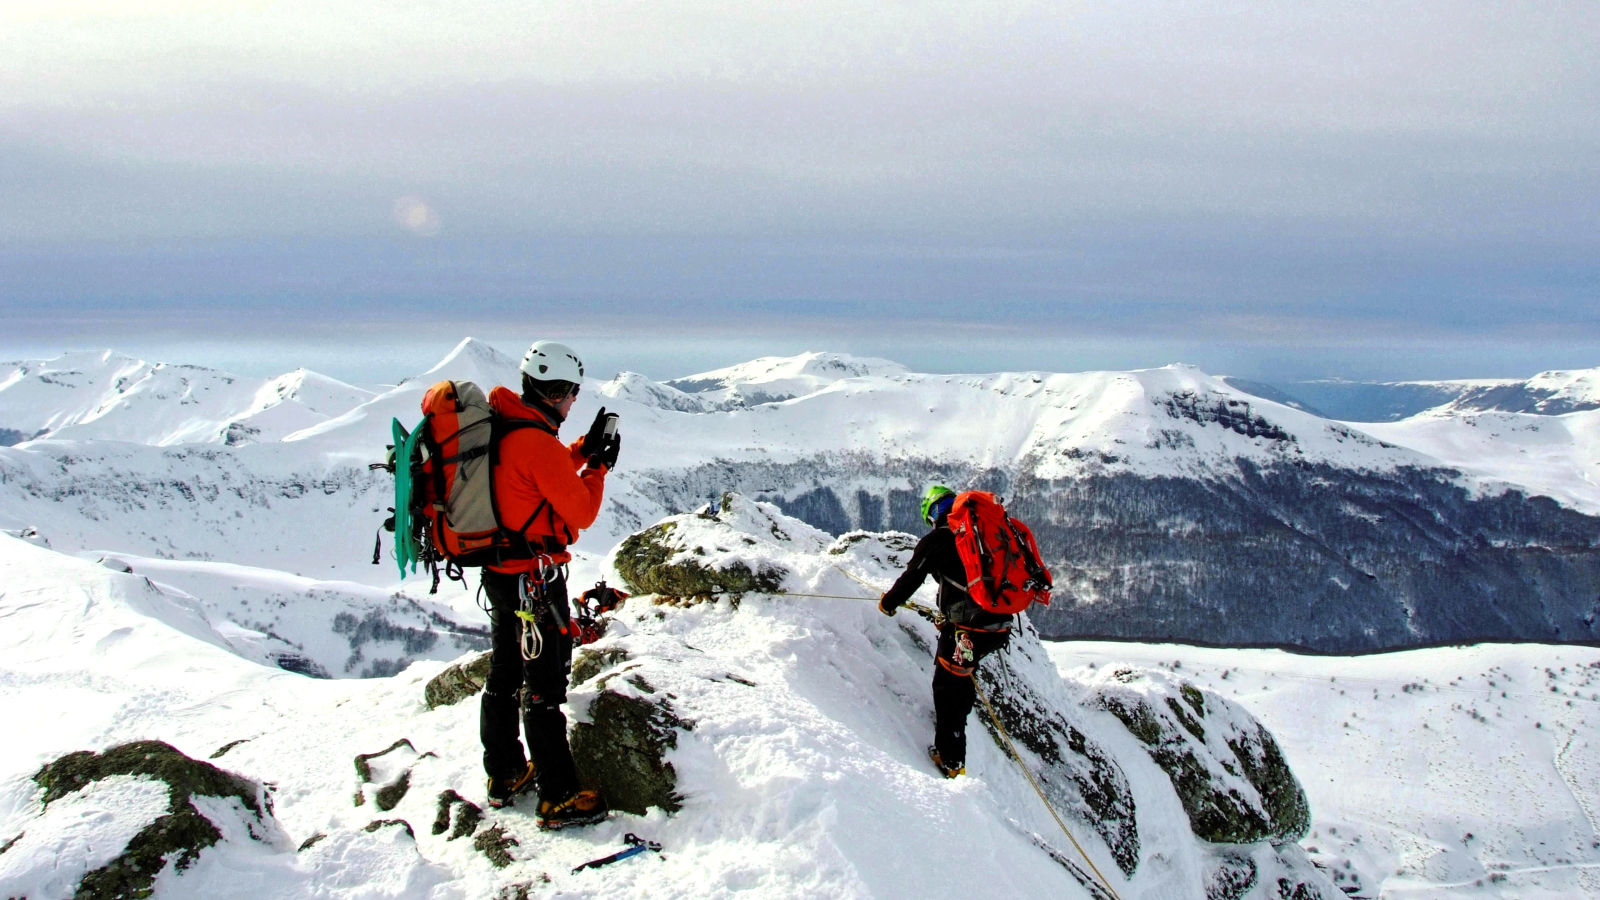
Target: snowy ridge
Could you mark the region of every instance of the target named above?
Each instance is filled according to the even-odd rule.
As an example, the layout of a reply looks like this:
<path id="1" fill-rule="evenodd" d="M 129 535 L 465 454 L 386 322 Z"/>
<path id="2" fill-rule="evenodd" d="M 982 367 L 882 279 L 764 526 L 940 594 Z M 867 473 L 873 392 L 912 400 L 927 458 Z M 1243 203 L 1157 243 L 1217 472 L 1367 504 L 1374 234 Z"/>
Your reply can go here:
<path id="1" fill-rule="evenodd" d="M 1600 410 L 1593 409 L 1556 415 L 1516 412 L 1479 412 L 1442 408 L 1396 422 L 1362 425 L 1366 432 L 1384 440 L 1416 449 L 1446 465 L 1477 476 L 1485 485 L 1514 486 L 1584 511 L 1597 512 L 1597 490 L 1600 486 Z"/>
<path id="2" fill-rule="evenodd" d="M 1457 396 L 1443 407 L 1442 411 L 1457 412 L 1519 412 L 1546 415 L 1554 415 L 1600 408 L 1600 368 L 1595 369 L 1546 371 L 1526 380 L 1513 379 L 1446 382 L 1414 382 L 1409 384 L 1428 385 L 1456 392 Z"/>
<path id="3" fill-rule="evenodd" d="M 741 602 L 661 603 L 637 596 L 615 615 L 594 654 L 606 662 L 579 675 L 568 706 L 581 724 L 612 695 L 670 710 L 678 812 L 618 815 L 600 826 L 554 835 L 537 832 L 527 809 L 485 810 L 458 841 L 434 823 L 445 790 L 482 805 L 475 702 L 425 708 L 422 683 L 443 667 L 420 662 L 392 679 L 317 681 L 263 667 L 226 652 L 185 611 L 143 601 L 139 578 L 0 537 L 1 614 L 6 622 L 3 709 L 38 721 L 0 759 L 0 841 L 33 832 L 38 838 L 0 859 L 0 891 L 35 883 L 71 841 L 120 846 L 131 826 L 116 815 L 82 822 L 68 835 L 60 807 L 42 808 L 32 774 L 63 752 L 155 738 L 270 788 L 279 839 L 252 839 L 235 828 L 183 873 L 167 868 L 156 881 L 156 897 L 488 897 L 505 890 L 540 897 L 707 897 L 737 892 L 756 897 L 970 897 L 968 879 L 950 879 L 947 862 L 957 858 L 997 896 L 1091 897 L 1083 867 L 1012 760 L 975 724 L 970 728 L 969 777 L 951 782 L 938 777 L 924 756 L 931 713 L 926 649 L 933 627 L 909 614 L 887 620 L 868 602 L 747 594 Z M 1221 869 L 1251 859 L 1250 900 L 1273 899 L 1279 877 L 1332 897 L 1332 887 L 1294 844 L 1214 848 L 1191 835 L 1175 788 L 1112 716 L 1079 707 L 1029 632 L 1004 664 L 1016 690 L 1039 692 L 1092 747 L 1103 747 L 1124 776 L 1115 781 L 1136 817 L 1138 841 L 1126 865 L 1097 834 L 1091 806 L 1068 804 L 1062 809 L 1100 870 L 1126 900 L 1200 895 Z M 703 538 L 740 541 L 746 565 L 782 567 L 786 588 L 843 594 L 856 584 L 829 562 L 839 557 L 870 581 L 886 579 L 895 561 L 855 540 L 833 555 L 801 523 L 749 505 L 706 523 Z M 573 865 L 616 850 L 625 830 L 663 842 L 667 853 L 599 872 L 569 873 Z M 137 787 L 109 780 L 86 800 L 103 804 Z M 364 780 L 350 776 L 357 754 L 379 754 Z M 378 809 L 378 787 L 404 782 Z M 132 819 L 139 796 L 116 798 Z M 1053 771 L 1024 745 L 1026 764 Z M 579 568 L 575 584 L 601 574 Z"/>
<path id="4" fill-rule="evenodd" d="M 1546 371 L 1528 379 L 1479 379 L 1390 382 L 1361 382 L 1336 379 L 1289 383 L 1280 388 L 1236 379 L 1229 379 L 1238 387 L 1264 397 L 1282 402 L 1288 394 L 1291 401 L 1304 403 L 1330 418 L 1362 423 L 1398 421 L 1422 413 L 1499 411 L 1552 415 L 1600 408 L 1600 369 Z"/>
<path id="5" fill-rule="evenodd" d="M 1572 454 L 1545 457 L 1539 470 L 1516 462 L 1524 449 L 1511 428 L 1489 429 L 1475 451 L 1441 445 L 1433 427 L 1396 428 L 1335 422 L 1259 397 L 1187 365 L 1123 372 L 934 375 L 910 373 L 898 364 L 831 353 L 807 353 L 795 357 L 763 359 L 664 383 L 631 372 L 588 385 L 571 417 L 584 423 L 601 404 L 625 415 L 627 470 L 681 470 L 716 459 L 738 462 L 787 462 L 829 454 L 859 454 L 882 461 L 911 458 L 1019 470 L 1047 480 L 1121 471 L 1146 476 L 1206 477 L 1233 471 L 1239 459 L 1266 465 L 1314 463 L 1373 472 L 1412 468 L 1463 468 L 1478 480 L 1542 493 L 1582 509 L 1600 510 L 1600 495 L 1587 454 L 1588 426 L 1575 425 Z M 389 441 L 390 419 L 413 425 L 422 391 L 440 379 L 471 380 L 485 387 L 519 384 L 516 361 L 482 342 L 467 337 L 436 366 L 378 396 L 304 370 L 264 381 L 199 368 L 154 366 L 116 354 L 72 354 L 47 364 L 18 364 L 0 383 L 0 424 L 18 436 L 124 440 L 150 444 L 305 442 L 305 459 L 369 460 Z M 1520 384 L 1544 398 L 1539 413 L 1598 402 L 1596 370 L 1543 374 Z M 1474 421 L 1466 398 L 1421 418 Z M 1506 383 L 1484 382 L 1472 390 L 1499 390 Z"/>
<path id="6" fill-rule="evenodd" d="M 810 352 L 791 357 L 765 357 L 736 365 L 668 381 L 665 386 L 684 393 L 695 394 L 707 410 L 727 410 L 785 401 L 812 394 L 843 379 L 904 373 L 906 369 L 897 363 L 882 359 L 857 357 L 836 353 Z"/>
<path id="7" fill-rule="evenodd" d="M 198 442 L 236 444 L 277 439 L 340 413 L 372 396 L 371 392 L 302 369 L 271 379 L 248 378 L 202 367 L 152 364 L 110 351 L 69 353 L 52 360 L 18 362 L 0 366 L 0 427 L 16 441 L 46 437 L 83 440 L 113 440 L 158 445 Z"/>

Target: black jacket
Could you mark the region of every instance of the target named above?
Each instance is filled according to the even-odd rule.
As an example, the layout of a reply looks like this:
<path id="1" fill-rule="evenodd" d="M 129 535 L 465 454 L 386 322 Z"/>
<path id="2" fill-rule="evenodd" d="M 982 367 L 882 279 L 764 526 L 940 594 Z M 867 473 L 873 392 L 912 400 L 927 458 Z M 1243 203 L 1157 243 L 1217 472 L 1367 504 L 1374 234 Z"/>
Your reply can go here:
<path id="1" fill-rule="evenodd" d="M 964 587 L 969 577 L 957 551 L 954 536 L 945 517 L 941 516 L 934 528 L 918 542 L 907 568 L 884 595 L 883 606 L 890 608 L 898 607 L 908 601 L 913 593 L 931 576 L 939 580 L 938 603 L 941 612 L 951 623 L 979 628 L 1010 623 L 1013 616 L 985 611 L 973 601 Z"/>

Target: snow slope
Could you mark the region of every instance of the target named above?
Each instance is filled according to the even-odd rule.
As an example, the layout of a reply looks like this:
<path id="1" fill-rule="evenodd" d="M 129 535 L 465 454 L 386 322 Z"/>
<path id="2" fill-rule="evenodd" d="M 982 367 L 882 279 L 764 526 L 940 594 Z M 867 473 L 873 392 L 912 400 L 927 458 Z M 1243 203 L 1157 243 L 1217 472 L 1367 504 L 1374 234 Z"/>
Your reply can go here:
<path id="1" fill-rule="evenodd" d="M 902 374 L 908 370 L 889 360 L 855 357 L 839 353 L 809 352 L 792 357 L 765 357 L 736 365 L 667 381 L 665 386 L 694 395 L 707 411 L 734 409 L 788 400 L 812 394 L 844 378 Z"/>
<path id="2" fill-rule="evenodd" d="M 1538 495 L 1551 497 L 1564 505 L 1594 513 L 1600 480 L 1600 409 L 1554 415 L 1516 412 L 1475 412 L 1445 408 L 1391 423 L 1362 425 L 1366 432 L 1386 441 L 1407 446 L 1490 483 L 1513 485 Z"/>
<path id="3" fill-rule="evenodd" d="M 148 363 L 112 351 L 69 353 L 54 359 L 0 364 L 0 425 L 15 441 L 45 437 L 82 440 L 110 440 L 162 445 L 196 442 L 235 444 L 275 440 L 341 413 L 371 396 L 371 392 L 303 369 L 269 379 L 243 377 L 203 367 Z"/>
<path id="4" fill-rule="evenodd" d="M 0 894 L 35 885 L 34 900 L 66 896 L 76 876 L 125 842 L 131 828 L 157 811 L 137 780 L 100 782 L 71 808 L 43 807 L 31 774 L 62 753 L 155 738 L 266 786 L 274 801 L 271 835 L 252 839 L 208 812 L 227 838 L 186 871 L 164 870 L 155 897 L 386 897 L 971 897 L 976 879 L 987 896 L 1091 896 L 1070 867 L 1071 851 L 1018 767 L 974 724 L 967 779 L 938 778 L 923 754 L 931 720 L 926 649 L 932 626 L 908 614 L 887 620 L 867 602 L 750 595 L 740 603 L 658 604 L 636 596 L 615 616 L 599 648 L 632 660 L 575 687 L 569 707 L 580 722 L 606 689 L 656 699 L 685 720 L 670 755 L 683 808 L 670 817 L 657 810 L 565 834 L 539 834 L 525 808 L 486 812 L 475 833 L 513 837 L 508 866 L 496 867 L 478 840 L 455 840 L 430 828 L 443 789 L 482 802 L 475 702 L 425 709 L 421 687 L 442 666 L 419 662 L 393 678 L 320 681 L 268 668 L 229 653 L 202 614 L 127 574 L 0 536 L 0 649 L 0 712 L 28 723 L 0 752 L 0 842 L 21 836 L 0 859 Z M 1333 891 L 1294 845 L 1212 848 L 1189 834 L 1176 790 L 1112 716 L 1077 707 L 1034 639 L 1023 634 L 1005 664 L 1014 685 L 1050 698 L 1086 742 L 1107 748 L 1123 772 L 1142 847 L 1127 878 L 1080 808 L 1061 808 L 1097 865 L 1126 900 L 1199 896 L 1220 860 L 1245 860 L 1261 875 L 1250 899 L 1272 897 L 1278 875 Z M 881 554 L 816 552 L 824 538 L 769 508 L 759 514 L 787 536 L 746 529 L 753 557 L 787 569 L 786 589 L 841 594 L 856 584 L 828 563 L 840 557 L 870 580 L 886 578 L 894 561 Z M 629 830 L 663 842 L 666 851 L 598 872 L 570 873 L 575 864 L 614 851 Z M 373 762 L 372 782 L 352 778 L 351 759 L 392 746 L 403 737 L 408 745 Z M 374 808 L 376 786 L 401 777 L 409 787 L 386 809 Z M 579 567 L 574 584 L 599 574 Z M 98 855 L 70 852 L 88 842 Z"/>
<path id="5" fill-rule="evenodd" d="M 1249 709 L 1271 728 L 1310 796 L 1314 831 L 1303 843 L 1314 859 L 1334 872 L 1339 886 L 1357 896 L 1395 898 L 1452 897 L 1567 898 L 1600 896 L 1600 677 L 1600 649 L 1530 644 L 1425 649 L 1351 658 L 1300 656 L 1269 650 L 1231 650 L 1133 643 L 1069 642 L 1049 645 L 1050 654 L 1071 684 L 1127 664 L 1157 667 L 1226 696 Z"/>

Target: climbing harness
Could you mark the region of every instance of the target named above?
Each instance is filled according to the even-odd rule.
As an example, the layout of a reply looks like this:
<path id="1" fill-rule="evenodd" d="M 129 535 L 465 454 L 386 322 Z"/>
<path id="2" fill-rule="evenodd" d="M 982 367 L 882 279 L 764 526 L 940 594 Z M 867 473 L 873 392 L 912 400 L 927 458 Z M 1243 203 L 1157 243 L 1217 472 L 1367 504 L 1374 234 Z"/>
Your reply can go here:
<path id="1" fill-rule="evenodd" d="M 628 833 L 623 837 L 624 842 L 630 845 L 628 848 L 613 854 L 581 864 L 571 870 L 575 874 L 583 870 L 599 868 L 649 851 L 659 854 L 662 850 L 662 845 L 658 842 L 645 840 L 632 833 Z"/>
<path id="2" fill-rule="evenodd" d="M 569 633 L 569 623 L 559 604 L 551 603 L 546 590 L 548 585 L 557 578 L 565 580 L 565 570 L 545 554 L 538 554 L 533 558 L 534 570 L 522 574 L 517 580 L 519 607 L 514 613 L 520 621 L 519 643 L 522 658 L 527 661 L 536 660 L 543 651 L 543 638 L 537 622 L 547 611 L 558 629 L 564 634 Z"/>
<path id="3" fill-rule="evenodd" d="M 592 643 L 600 638 L 603 632 L 599 619 L 600 615 L 615 609 L 631 595 L 611 587 L 602 579 L 593 587 L 575 599 L 572 623 L 574 646 L 581 646 Z"/>

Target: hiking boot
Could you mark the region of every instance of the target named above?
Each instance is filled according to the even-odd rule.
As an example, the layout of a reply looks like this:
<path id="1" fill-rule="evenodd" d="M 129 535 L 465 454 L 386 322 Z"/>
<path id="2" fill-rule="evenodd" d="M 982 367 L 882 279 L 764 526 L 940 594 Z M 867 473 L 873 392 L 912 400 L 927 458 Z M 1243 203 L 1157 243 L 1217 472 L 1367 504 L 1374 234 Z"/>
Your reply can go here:
<path id="1" fill-rule="evenodd" d="M 943 761 L 940 754 L 936 748 L 930 745 L 928 749 L 929 757 L 944 777 L 951 779 L 965 774 L 965 768 L 964 763 L 960 762 L 948 765 Z"/>
<path id="2" fill-rule="evenodd" d="M 513 778 L 497 779 L 492 777 L 488 778 L 488 805 L 492 808 L 503 808 L 513 804 L 517 796 L 533 788 L 536 771 L 534 764 L 529 762 L 526 770 L 521 776 Z"/>
<path id="3" fill-rule="evenodd" d="M 576 793 L 565 800 L 557 802 L 541 801 L 538 812 L 538 827 L 543 830 L 559 830 L 567 827 L 591 824 L 604 820 L 608 814 L 608 806 L 596 791 L 583 790 Z"/>

